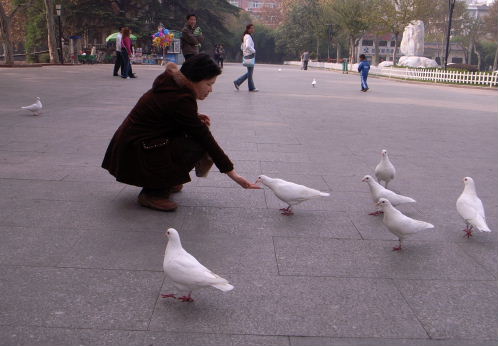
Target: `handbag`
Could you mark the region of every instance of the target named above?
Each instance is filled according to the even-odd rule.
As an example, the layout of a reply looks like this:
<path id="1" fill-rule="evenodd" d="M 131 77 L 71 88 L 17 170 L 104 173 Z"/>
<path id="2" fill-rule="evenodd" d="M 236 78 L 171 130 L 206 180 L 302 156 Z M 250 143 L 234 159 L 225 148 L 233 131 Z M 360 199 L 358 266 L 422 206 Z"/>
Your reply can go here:
<path id="1" fill-rule="evenodd" d="M 255 54 L 250 54 L 252 55 L 244 56 L 243 57 L 242 62 L 243 66 L 250 67 L 254 67 L 255 63 Z"/>

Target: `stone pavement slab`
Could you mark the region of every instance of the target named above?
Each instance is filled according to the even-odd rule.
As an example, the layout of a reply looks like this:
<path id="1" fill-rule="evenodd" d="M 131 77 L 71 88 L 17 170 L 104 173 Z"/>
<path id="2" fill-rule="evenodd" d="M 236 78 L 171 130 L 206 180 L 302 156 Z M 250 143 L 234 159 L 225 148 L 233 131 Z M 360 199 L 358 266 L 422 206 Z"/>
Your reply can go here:
<path id="1" fill-rule="evenodd" d="M 138 78 L 130 81 L 112 77 L 111 65 L 45 67 L 33 69 L 0 69 L 0 346 L 7 345 L 190 345 L 335 345 L 485 346 L 498 344 L 498 261 L 498 100 L 496 91 L 424 85 L 372 78 L 370 92 L 360 93 L 358 76 L 318 70 L 302 71 L 294 67 L 257 65 L 254 76 L 259 93 L 248 93 L 244 84 L 237 92 L 231 82 L 245 70 L 238 64 L 227 64 L 207 101 L 199 102 L 199 111 L 212 117 L 212 132 L 242 175 L 253 181 L 261 174 L 282 178 L 328 192 L 332 195 L 296 205 L 293 217 L 283 216 L 278 209 L 285 206 L 269 189 L 247 191 L 240 188 L 214 167 L 207 178 L 195 178 L 172 198 L 180 205 L 175 213 L 163 213 L 139 207 L 136 200 L 140 188 L 117 183 L 100 165 L 108 142 L 129 111 L 163 68 L 157 66 L 135 66 Z M 437 227 L 408 239 L 401 254 L 390 250 L 397 240 L 384 227 L 380 218 L 367 215 L 374 207 L 363 176 L 372 173 L 383 149 L 387 149 L 398 173 L 389 188 L 417 199 L 417 203 L 399 207 L 406 215 L 433 223 Z M 161 272 L 165 243 L 164 231 L 169 227 L 178 229 L 185 248 L 210 269 L 229 280 L 236 288 L 226 294 L 211 288 L 194 293 L 192 305 L 159 297 L 174 288 Z M 463 239 L 463 222 L 455 210 L 455 202 L 463 188 L 462 177 L 473 176 L 493 233 L 477 233 L 470 239 Z M 44 113 L 36 118 L 18 107 L 32 103 L 35 96 L 42 97 Z M 314 77 L 319 82 L 316 89 L 309 84 Z"/>

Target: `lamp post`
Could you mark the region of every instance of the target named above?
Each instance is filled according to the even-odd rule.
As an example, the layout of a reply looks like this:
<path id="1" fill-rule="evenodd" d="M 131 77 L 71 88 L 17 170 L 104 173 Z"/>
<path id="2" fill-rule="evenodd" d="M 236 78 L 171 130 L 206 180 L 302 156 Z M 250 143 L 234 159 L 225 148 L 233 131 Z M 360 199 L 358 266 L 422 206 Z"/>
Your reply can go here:
<path id="1" fill-rule="evenodd" d="M 56 4 L 55 6 L 58 19 L 58 23 L 59 39 L 59 53 L 60 63 L 64 65 L 63 56 L 62 35 L 61 17 L 61 13 L 62 5 L 60 4 Z"/>
<path id="2" fill-rule="evenodd" d="M 449 54 L 450 38 L 451 33 L 452 17 L 456 1 L 457 0 L 448 0 L 448 9 L 449 13 L 446 40 L 445 54 L 444 63 L 444 68 L 446 71 L 447 67 L 447 62 Z"/>

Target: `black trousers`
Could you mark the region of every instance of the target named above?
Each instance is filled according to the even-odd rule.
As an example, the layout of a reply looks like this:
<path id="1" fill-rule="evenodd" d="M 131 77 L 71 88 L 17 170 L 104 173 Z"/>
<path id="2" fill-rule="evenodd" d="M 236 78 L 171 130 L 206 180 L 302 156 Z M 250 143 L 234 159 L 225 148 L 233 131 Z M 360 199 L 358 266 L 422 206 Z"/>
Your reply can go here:
<path id="1" fill-rule="evenodd" d="M 181 166 L 181 170 L 174 169 L 170 170 L 178 172 L 178 177 L 185 182 L 190 182 L 189 173 L 199 161 L 206 155 L 206 151 L 195 141 L 191 137 L 183 135 L 184 136 L 175 137 L 171 138 L 168 147 L 169 155 L 173 165 L 177 168 Z M 142 192 L 148 194 L 158 196 L 167 196 L 172 186 L 152 186 L 143 186 Z"/>
<path id="2" fill-rule="evenodd" d="M 116 51 L 116 57 L 115 61 L 113 74 L 114 76 L 118 75 L 118 71 L 123 69 L 123 59 L 121 53 L 122 52 Z"/>

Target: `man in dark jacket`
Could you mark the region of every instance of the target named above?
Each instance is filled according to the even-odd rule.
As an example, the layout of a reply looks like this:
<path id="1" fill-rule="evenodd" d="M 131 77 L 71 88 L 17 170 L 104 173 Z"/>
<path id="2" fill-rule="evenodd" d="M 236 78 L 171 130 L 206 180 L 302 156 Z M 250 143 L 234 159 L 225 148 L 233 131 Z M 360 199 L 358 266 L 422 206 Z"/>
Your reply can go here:
<path id="1" fill-rule="evenodd" d="M 181 47 L 185 60 L 186 60 L 195 55 L 199 54 L 199 50 L 200 44 L 204 41 L 204 37 L 200 28 L 196 25 L 197 21 L 195 14 L 190 14 L 186 16 L 187 21 L 182 31 L 181 43 Z"/>
<path id="2" fill-rule="evenodd" d="M 210 117 L 198 113 L 196 99 L 205 99 L 212 90 L 212 85 L 221 71 L 214 61 L 207 54 L 199 54 L 183 64 L 180 72 L 174 63 L 169 63 L 165 72 L 157 77 L 152 88 L 143 95 L 115 133 L 107 149 L 102 165 L 106 169 L 120 182 L 141 187 L 143 188 L 138 197 L 139 204 L 149 208 L 164 211 L 174 211 L 178 206 L 172 201 L 168 200 L 170 193 L 180 191 L 183 184 L 190 181 L 189 172 L 195 167 L 197 176 L 205 176 L 213 161 L 221 173 L 225 173 L 233 180 L 245 188 L 260 188 L 237 174 L 231 161 L 217 143 L 209 129 Z"/>

